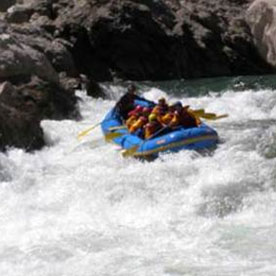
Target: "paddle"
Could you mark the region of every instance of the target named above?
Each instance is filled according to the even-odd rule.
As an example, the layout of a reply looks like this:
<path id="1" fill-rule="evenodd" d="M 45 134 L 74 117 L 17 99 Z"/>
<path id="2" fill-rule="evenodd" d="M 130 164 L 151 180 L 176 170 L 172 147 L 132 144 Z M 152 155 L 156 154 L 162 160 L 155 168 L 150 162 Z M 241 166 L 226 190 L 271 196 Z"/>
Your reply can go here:
<path id="1" fill-rule="evenodd" d="M 110 127 L 109 130 L 111 131 L 125 129 L 128 127 L 124 125 L 120 125 L 122 126 L 118 126 Z"/>
<path id="2" fill-rule="evenodd" d="M 208 120 L 217 120 L 219 119 L 228 117 L 228 114 L 218 115 L 217 115 L 213 113 L 205 113 L 201 115 L 200 116 L 200 117 Z"/>
<path id="3" fill-rule="evenodd" d="M 109 133 L 105 135 L 105 139 L 107 142 L 111 142 L 112 140 L 121 136 L 125 134 L 123 133 L 109 132 L 111 133 Z"/>
<path id="4" fill-rule="evenodd" d="M 205 113 L 205 110 L 203 109 L 200 109 L 196 110 L 188 110 L 196 116 L 200 118 L 203 118 L 209 120 L 215 120 L 228 117 L 228 114 L 218 115 L 217 115 L 214 113 Z"/>
<path id="5" fill-rule="evenodd" d="M 135 146 L 130 148 L 122 151 L 122 156 L 125 157 L 133 156 L 135 154 L 139 147 L 139 145 L 137 145 Z"/>
<path id="6" fill-rule="evenodd" d="M 78 139 L 79 140 L 85 136 L 90 132 L 101 124 L 101 122 L 97 123 L 96 125 L 94 125 L 91 127 L 79 133 L 77 137 Z"/>
<path id="7" fill-rule="evenodd" d="M 193 114 L 197 115 L 201 115 L 205 113 L 205 110 L 204 109 L 200 109 L 196 110 L 189 109 L 189 112 L 190 110 Z"/>

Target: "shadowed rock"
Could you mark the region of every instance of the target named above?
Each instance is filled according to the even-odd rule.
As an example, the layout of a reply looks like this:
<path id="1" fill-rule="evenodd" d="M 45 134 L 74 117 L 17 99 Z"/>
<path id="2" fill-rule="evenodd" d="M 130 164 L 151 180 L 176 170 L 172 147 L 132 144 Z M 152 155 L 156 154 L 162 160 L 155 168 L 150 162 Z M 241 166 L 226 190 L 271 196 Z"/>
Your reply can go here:
<path id="1" fill-rule="evenodd" d="M 38 115 L 37 110 L 33 101 L 22 95 L 19 95 L 17 90 L 8 81 L 0 85 L 0 149 L 4 150 L 8 147 L 15 147 L 24 148 L 28 150 L 40 149 L 44 144 L 43 134 L 42 130 L 40 126 L 40 119 Z"/>
<path id="2" fill-rule="evenodd" d="M 58 76 L 54 69 L 49 61 L 43 53 L 33 48 L 26 44 L 21 43 L 21 41 L 11 34 L 7 33 L 2 33 L 0 36 L 0 80 L 12 79 L 21 78 L 25 79 L 34 74 L 46 80 L 53 82 L 58 82 Z"/>
<path id="3" fill-rule="evenodd" d="M 41 119 L 49 119 L 78 118 L 78 113 L 75 109 L 76 102 L 76 98 L 73 93 L 71 94 L 56 83 L 49 83 L 35 77 L 28 84 L 24 84 L 14 87 L 10 82 L 5 82 L 0 85 L 0 149 L 4 149 L 8 146 L 14 146 L 27 149 L 28 150 L 39 149 L 44 145 L 43 134 L 40 124 Z"/>
<path id="4" fill-rule="evenodd" d="M 1 0 L 0 3 L 0 12 L 4 12 L 10 7 L 16 3 L 16 0 Z"/>
<path id="5" fill-rule="evenodd" d="M 271 0 L 255 0 L 249 8 L 247 12 L 247 16 L 246 18 L 251 30 L 254 37 L 254 40 L 259 51 L 265 60 L 276 68 L 276 2 Z"/>

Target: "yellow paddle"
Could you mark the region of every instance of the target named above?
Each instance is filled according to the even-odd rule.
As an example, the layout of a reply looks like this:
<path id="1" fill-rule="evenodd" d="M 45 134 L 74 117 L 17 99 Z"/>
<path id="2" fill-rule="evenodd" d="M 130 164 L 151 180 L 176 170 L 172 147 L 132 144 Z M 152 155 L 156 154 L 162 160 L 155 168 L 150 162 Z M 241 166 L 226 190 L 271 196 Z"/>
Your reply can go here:
<path id="1" fill-rule="evenodd" d="M 120 125 L 122 126 L 118 126 L 110 127 L 109 130 L 111 131 L 123 129 L 124 129 L 128 128 L 124 125 Z"/>
<path id="2" fill-rule="evenodd" d="M 200 115 L 200 117 L 208 120 L 217 120 L 219 119 L 228 117 L 228 114 L 218 115 L 217 115 L 213 113 L 205 113 L 202 115 Z"/>
<path id="3" fill-rule="evenodd" d="M 79 140 L 85 136 L 94 129 L 102 123 L 100 122 L 95 125 L 79 133 L 77 137 L 78 139 Z"/>
<path id="4" fill-rule="evenodd" d="M 125 134 L 121 133 L 109 132 L 111 133 L 106 134 L 105 137 L 106 142 L 111 142 L 112 140 L 121 136 Z"/>
<path id="5" fill-rule="evenodd" d="M 123 150 L 122 152 L 122 156 L 125 157 L 133 156 L 139 147 L 139 145 L 137 146 L 132 147 L 129 149 Z"/>
<path id="6" fill-rule="evenodd" d="M 228 117 L 228 114 L 218 115 L 217 115 L 214 113 L 205 113 L 205 110 L 203 109 L 194 110 L 190 109 L 189 111 L 197 117 L 202 118 L 209 120 L 215 120 Z"/>

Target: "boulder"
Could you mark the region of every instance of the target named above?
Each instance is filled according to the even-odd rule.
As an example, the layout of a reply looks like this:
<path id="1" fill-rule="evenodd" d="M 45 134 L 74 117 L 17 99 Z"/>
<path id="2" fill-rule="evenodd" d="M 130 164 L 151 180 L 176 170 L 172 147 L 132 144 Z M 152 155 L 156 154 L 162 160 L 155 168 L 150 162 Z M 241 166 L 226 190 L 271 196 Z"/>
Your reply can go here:
<path id="1" fill-rule="evenodd" d="M 63 39 L 54 39 L 52 42 L 47 45 L 45 49 L 45 53 L 48 59 L 51 63 L 57 72 L 65 72 L 69 76 L 77 76 L 77 71 L 73 57 L 71 53 L 68 49 L 72 48 L 71 47 L 71 44 L 65 40 Z"/>
<path id="2" fill-rule="evenodd" d="M 245 11 L 251 0 L 200 0 L 170 1 L 162 0 L 158 1 L 148 0 L 140 1 L 120 0 L 104 1 L 83 1 L 75 2 L 75 5 L 64 4 L 67 0 L 63 0 L 63 9 L 61 14 L 61 8 L 56 9 L 57 17 L 55 21 L 57 37 L 63 38 L 72 44 L 71 50 L 78 72 L 91 76 L 98 81 L 127 80 L 162 80 L 182 78 L 209 77 L 217 76 L 271 73 L 272 69 L 262 58 L 255 47 L 252 36 L 244 17 Z"/>
<path id="3" fill-rule="evenodd" d="M 16 0 L 1 0 L 0 3 L 0 12 L 4 12 L 8 10 L 7 9 L 16 3 Z"/>
<path id="4" fill-rule="evenodd" d="M 49 61 L 43 53 L 27 45 L 22 43 L 11 33 L 2 33 L 0 36 L 0 80 L 14 79 L 28 79 L 31 75 L 35 74 L 43 79 L 53 82 L 58 82 L 58 75 Z"/>
<path id="5" fill-rule="evenodd" d="M 275 68 L 276 68 L 276 2 L 273 0 L 255 0 L 252 4 L 247 11 L 246 18 L 247 22 L 250 27 L 252 34 L 253 34 L 255 43 L 260 53 L 265 60 Z"/>
<path id="6" fill-rule="evenodd" d="M 15 87 L 9 82 L 0 83 L 0 150 L 4 150 L 8 147 L 16 147 L 23 148 L 29 151 L 39 149 L 44 146 L 45 143 L 42 128 L 41 130 L 40 123 L 42 119 L 55 119 L 57 120 L 66 118 L 79 119 L 79 114 L 76 108 L 76 103 L 77 99 L 74 94 L 64 90 L 64 88 L 57 84 L 44 81 L 36 77 L 33 77 L 30 83 L 20 85 Z"/>
<path id="7" fill-rule="evenodd" d="M 25 98 L 24 107 L 17 108 L 13 105 L 18 105 L 19 103 L 16 98 L 18 94 L 15 87 L 13 87 L 11 83 L 5 82 L 0 85 L 0 150 L 4 150 L 10 147 L 16 147 L 23 148 L 29 151 L 41 148 L 44 144 L 43 132 L 40 126 L 40 120 L 35 111 L 34 104 Z M 12 101 L 12 105 L 8 104 Z"/>
<path id="8" fill-rule="evenodd" d="M 8 9 L 8 10 L 6 14 L 6 18 L 7 22 L 11 23 L 15 23 L 20 24 L 26 22 L 28 22 L 33 12 L 33 11 L 29 6 L 25 5 L 15 5 Z"/>

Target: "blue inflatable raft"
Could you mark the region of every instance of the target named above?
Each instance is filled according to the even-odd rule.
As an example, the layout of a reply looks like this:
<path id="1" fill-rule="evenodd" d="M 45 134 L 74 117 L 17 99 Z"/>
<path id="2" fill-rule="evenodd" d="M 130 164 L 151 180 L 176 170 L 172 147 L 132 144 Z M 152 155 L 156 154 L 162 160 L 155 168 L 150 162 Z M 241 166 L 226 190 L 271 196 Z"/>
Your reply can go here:
<path id="1" fill-rule="evenodd" d="M 112 132 L 118 133 L 118 137 L 111 140 L 123 149 L 127 150 L 136 149 L 131 155 L 135 157 L 147 158 L 150 157 L 157 157 L 160 152 L 175 152 L 186 149 L 189 150 L 202 150 L 216 147 L 218 140 L 218 134 L 214 129 L 204 123 L 202 123 L 197 127 L 188 128 L 180 127 L 176 129 L 163 131 L 147 140 L 141 138 L 134 134 L 130 134 L 126 128 L 123 128 L 123 123 L 118 112 L 113 107 L 105 117 L 101 124 L 102 132 L 106 135 Z M 144 101 L 139 100 L 134 102 L 138 105 L 145 106 L 150 106 L 152 103 L 146 100 Z"/>

